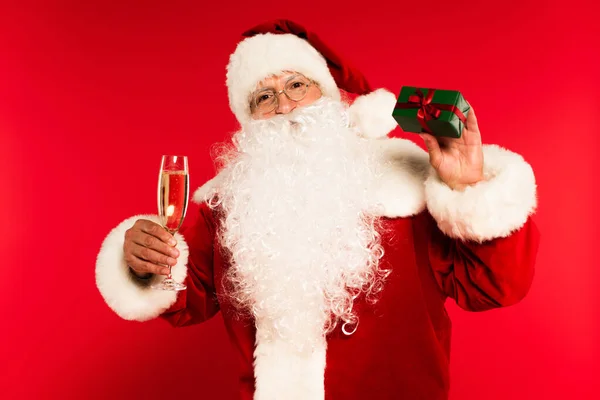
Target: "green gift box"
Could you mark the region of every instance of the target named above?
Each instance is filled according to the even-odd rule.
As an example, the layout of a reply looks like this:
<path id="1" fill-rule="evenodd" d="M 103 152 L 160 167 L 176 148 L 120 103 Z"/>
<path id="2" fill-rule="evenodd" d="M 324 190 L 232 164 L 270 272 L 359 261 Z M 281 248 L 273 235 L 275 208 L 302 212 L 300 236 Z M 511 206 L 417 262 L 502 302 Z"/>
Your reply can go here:
<path id="1" fill-rule="evenodd" d="M 426 132 L 436 136 L 456 138 L 460 138 L 464 127 L 470 106 L 459 91 L 431 89 L 404 86 L 402 88 L 392 115 L 404 131 L 418 133 Z"/>

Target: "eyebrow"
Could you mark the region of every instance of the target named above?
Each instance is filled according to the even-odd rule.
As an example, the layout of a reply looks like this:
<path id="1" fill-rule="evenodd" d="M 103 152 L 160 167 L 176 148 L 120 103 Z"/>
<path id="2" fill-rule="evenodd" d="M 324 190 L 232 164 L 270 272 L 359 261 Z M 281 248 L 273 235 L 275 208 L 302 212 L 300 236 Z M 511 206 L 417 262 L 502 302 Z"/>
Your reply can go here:
<path id="1" fill-rule="evenodd" d="M 300 73 L 295 73 L 287 78 L 284 83 L 283 85 L 285 88 L 285 85 L 295 78 L 300 77 L 302 77 L 308 80 L 310 80 Z M 274 87 L 272 86 L 264 86 L 251 93 L 254 94 L 255 94 L 260 92 L 264 90 L 274 90 Z"/>

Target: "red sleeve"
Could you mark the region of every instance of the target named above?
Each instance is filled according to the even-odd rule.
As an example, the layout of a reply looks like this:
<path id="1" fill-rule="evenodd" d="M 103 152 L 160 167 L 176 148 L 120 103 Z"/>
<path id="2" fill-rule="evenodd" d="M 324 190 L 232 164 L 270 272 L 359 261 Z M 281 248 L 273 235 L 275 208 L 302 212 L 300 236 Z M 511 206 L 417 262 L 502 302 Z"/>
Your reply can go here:
<path id="1" fill-rule="evenodd" d="M 474 241 L 450 238 L 440 231 L 435 220 L 427 211 L 416 217 L 425 229 L 426 244 L 423 250 L 427 252 L 429 261 L 436 280 L 445 294 L 454 299 L 461 308 L 470 311 L 481 311 L 515 304 L 527 294 L 532 282 L 536 257 L 539 245 L 540 233 L 530 216 L 523 226 L 506 237 L 496 238 L 479 243 Z"/>
<path id="2" fill-rule="evenodd" d="M 203 322 L 215 315 L 219 310 L 213 277 L 213 246 L 216 227 L 212 212 L 206 203 L 201 203 L 198 214 L 193 224 L 183 228 L 181 232 L 189 248 L 189 257 L 187 267 L 187 275 L 185 281 L 187 289 L 179 292 L 176 302 L 165 312 L 161 316 L 174 326 L 181 327 Z"/>

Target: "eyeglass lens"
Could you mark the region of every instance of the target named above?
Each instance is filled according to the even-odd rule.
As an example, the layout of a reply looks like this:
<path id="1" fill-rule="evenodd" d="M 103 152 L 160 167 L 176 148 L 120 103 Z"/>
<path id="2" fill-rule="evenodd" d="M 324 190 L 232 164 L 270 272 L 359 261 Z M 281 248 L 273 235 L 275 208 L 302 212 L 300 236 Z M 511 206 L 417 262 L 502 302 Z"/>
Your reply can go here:
<path id="1" fill-rule="evenodd" d="M 310 81 L 306 78 L 302 76 L 294 76 L 285 83 L 284 92 L 291 101 L 300 101 L 305 97 Z M 266 88 L 255 94 L 253 101 L 258 111 L 264 113 L 270 112 L 277 107 L 278 97 L 276 95 L 275 90 L 271 88 Z"/>

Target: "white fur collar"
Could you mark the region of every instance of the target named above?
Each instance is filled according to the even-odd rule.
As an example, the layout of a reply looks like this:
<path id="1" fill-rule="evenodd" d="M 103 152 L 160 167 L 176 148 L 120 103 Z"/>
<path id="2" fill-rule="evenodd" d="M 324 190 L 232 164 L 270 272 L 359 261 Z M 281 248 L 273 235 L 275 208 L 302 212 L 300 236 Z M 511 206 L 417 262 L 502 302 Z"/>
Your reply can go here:
<path id="1" fill-rule="evenodd" d="M 424 182 L 429 172 L 429 158 L 427 152 L 410 140 L 396 138 L 370 139 L 369 146 L 375 153 L 384 167 L 384 172 L 380 178 L 377 191 L 374 195 L 377 203 L 383 205 L 382 216 L 393 218 L 400 217 L 406 217 L 417 214 L 425 209 L 425 199 Z M 205 195 L 219 190 L 220 175 L 219 174 L 196 190 L 193 196 L 193 202 L 200 203 L 205 201 Z"/>

